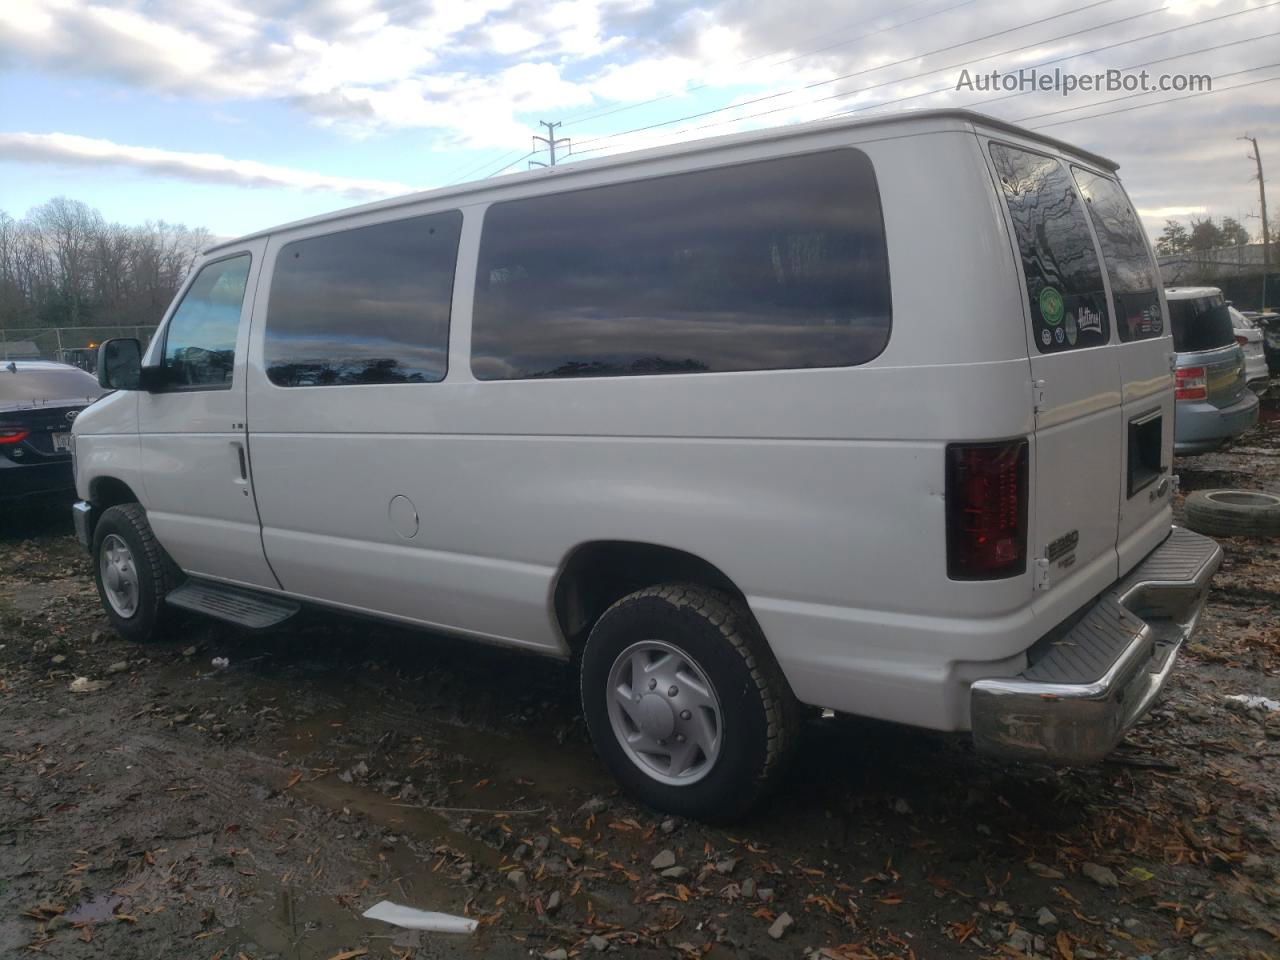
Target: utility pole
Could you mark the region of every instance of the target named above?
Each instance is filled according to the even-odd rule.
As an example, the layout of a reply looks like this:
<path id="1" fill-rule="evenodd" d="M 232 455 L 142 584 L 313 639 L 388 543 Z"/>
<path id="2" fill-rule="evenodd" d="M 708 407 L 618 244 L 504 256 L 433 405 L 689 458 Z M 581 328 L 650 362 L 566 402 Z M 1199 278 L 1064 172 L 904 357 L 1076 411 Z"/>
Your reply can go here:
<path id="1" fill-rule="evenodd" d="M 1270 268 L 1269 249 L 1270 241 L 1265 192 L 1265 185 L 1260 150 L 1256 137 L 1243 136 L 1238 139 L 1250 142 L 1253 148 L 1253 153 L 1249 158 L 1255 161 L 1257 172 L 1256 177 L 1259 187 L 1262 226 L 1263 252 L 1262 301 L 1261 308 L 1264 312 L 1267 308 L 1267 277 Z"/>
<path id="2" fill-rule="evenodd" d="M 553 131 L 561 125 L 560 121 L 555 122 L 539 121 L 540 125 L 546 128 L 548 136 L 544 137 L 536 135 L 532 137 L 537 151 L 536 143 L 540 142 L 546 145 L 549 151 L 549 163 L 544 163 L 537 161 L 529 161 L 530 166 L 552 167 L 556 166 L 556 150 L 560 145 L 570 146 L 570 138 L 556 138 Z"/>

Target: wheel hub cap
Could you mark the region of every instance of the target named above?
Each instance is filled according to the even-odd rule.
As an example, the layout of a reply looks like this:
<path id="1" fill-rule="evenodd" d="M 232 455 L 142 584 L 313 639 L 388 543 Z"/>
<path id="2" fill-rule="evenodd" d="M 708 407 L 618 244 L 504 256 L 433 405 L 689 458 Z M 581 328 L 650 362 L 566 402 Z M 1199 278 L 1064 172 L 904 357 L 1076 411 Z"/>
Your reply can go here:
<path id="1" fill-rule="evenodd" d="M 664 697 L 654 694 L 648 694 L 641 698 L 637 711 L 637 717 L 641 732 L 655 740 L 665 740 L 675 732 L 676 715 Z"/>
<path id="2" fill-rule="evenodd" d="M 130 548 L 119 535 L 111 534 L 104 539 L 100 549 L 99 566 L 103 591 L 110 606 L 121 617 L 130 618 L 138 611 L 140 579 Z"/>
<path id="3" fill-rule="evenodd" d="M 698 781 L 713 769 L 722 747 L 722 712 L 718 697 L 704 670 L 692 657 L 674 645 L 658 640 L 645 640 L 626 648 L 616 659 L 609 673 L 608 710 L 612 730 L 625 754 L 643 773 L 664 784 L 685 785 Z"/>

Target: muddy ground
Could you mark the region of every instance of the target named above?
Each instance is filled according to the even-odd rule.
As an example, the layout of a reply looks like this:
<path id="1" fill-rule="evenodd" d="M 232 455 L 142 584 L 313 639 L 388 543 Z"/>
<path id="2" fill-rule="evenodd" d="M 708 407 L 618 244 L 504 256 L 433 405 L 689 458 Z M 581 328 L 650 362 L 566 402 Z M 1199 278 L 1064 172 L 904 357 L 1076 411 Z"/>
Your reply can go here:
<path id="1" fill-rule="evenodd" d="M 131 646 L 110 633 L 63 508 L 9 518 L 0 540 L 0 957 L 198 958 L 202 960 L 575 956 L 700 957 L 1045 957 L 1280 958 L 1280 714 L 1240 706 L 1228 694 L 1280 695 L 1280 542 L 1230 541 L 1203 623 L 1161 703 L 1108 762 L 1084 771 L 999 764 L 977 758 L 964 738 L 841 718 L 812 721 L 783 792 L 749 821 L 727 829 L 670 819 L 621 798 L 590 750 L 565 666 L 314 612 L 266 635 L 192 620 L 156 646 Z M 1184 490 L 1223 485 L 1280 491 L 1280 426 L 1272 403 L 1268 422 L 1225 452 L 1177 462 Z M 474 936 L 407 933 L 359 914 L 380 899 L 479 918 Z M 110 684 L 93 692 L 71 692 L 78 676 Z"/>

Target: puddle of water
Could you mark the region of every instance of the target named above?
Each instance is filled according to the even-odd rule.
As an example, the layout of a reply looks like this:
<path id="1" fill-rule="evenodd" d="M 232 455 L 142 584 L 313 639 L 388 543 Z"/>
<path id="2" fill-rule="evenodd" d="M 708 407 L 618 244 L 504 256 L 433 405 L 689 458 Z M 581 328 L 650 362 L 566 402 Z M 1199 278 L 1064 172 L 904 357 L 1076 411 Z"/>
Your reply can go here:
<path id="1" fill-rule="evenodd" d="M 65 919 L 72 924 L 87 923 L 102 923 L 111 919 L 119 906 L 125 902 L 125 897 L 113 893 L 99 895 L 82 903 L 65 914 Z"/>

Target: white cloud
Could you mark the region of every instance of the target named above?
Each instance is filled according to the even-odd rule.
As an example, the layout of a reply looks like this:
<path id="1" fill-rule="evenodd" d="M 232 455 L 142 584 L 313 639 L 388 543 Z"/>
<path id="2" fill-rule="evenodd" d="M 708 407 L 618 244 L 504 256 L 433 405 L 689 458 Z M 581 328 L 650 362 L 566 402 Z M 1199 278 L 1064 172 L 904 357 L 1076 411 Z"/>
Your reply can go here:
<path id="1" fill-rule="evenodd" d="M 804 0 L 797 4 L 763 4 L 753 0 L 58 0 L 0 0 L 0 65 L 16 64 L 57 74 L 102 77 L 137 90 L 207 102 L 201 109 L 241 112 L 244 101 L 270 100 L 289 105 L 326 127 L 362 138 L 397 129 L 429 129 L 439 151 L 458 146 L 528 150 L 534 120 L 562 118 L 575 146 L 613 131 L 730 105 L 726 111 L 608 142 L 609 151 L 776 125 L 881 103 L 953 83 L 960 66 L 1005 70 L 1192 23 L 1195 29 L 1072 59 L 1064 68 L 1088 72 L 1186 53 L 1224 41 L 1261 36 L 1271 11 L 1200 24 L 1225 12 L 1258 9 L 1262 1 L 1180 0 L 1175 11 L 1160 11 L 1102 31 L 1097 24 L 1150 11 L 1150 4 L 1128 0 L 1035 25 L 1029 21 L 1071 12 L 1079 0 L 1048 0 L 1030 13 L 1025 5 L 941 2 L 903 7 L 884 0 Z M 1148 222 L 1176 210 L 1247 216 L 1257 202 L 1233 138 L 1248 129 L 1271 138 L 1280 134 L 1272 86 L 1052 128 L 1051 132 L 1121 160 L 1129 189 Z M 141 156 L 139 146 L 100 152 L 63 145 L 60 162 L 110 162 L 237 182 L 301 183 L 295 178 L 269 182 L 237 161 L 180 163 Z M 1004 117 L 1033 116 L 1090 101 L 1044 94 L 1007 101 L 944 91 L 891 109 L 968 105 Z M 1168 63 L 1169 70 L 1230 71 L 1266 62 L 1270 52 L 1259 42 Z M 574 122 L 573 115 L 605 112 L 608 119 Z M 655 99 L 664 101 L 633 112 L 624 109 Z M 965 39 L 999 33 L 995 38 L 970 44 Z M 744 101 L 785 93 L 753 105 Z M 935 66 L 946 70 L 914 79 Z"/>
<path id="2" fill-rule="evenodd" d="M 218 154 L 183 152 L 119 144 L 105 140 L 60 133 L 0 133 L 0 159 L 20 162 L 123 167 L 157 175 L 199 182 L 250 187 L 265 187 L 332 192 L 355 198 L 372 199 L 409 193 L 419 189 L 401 182 L 333 176 L 300 169 L 226 157 Z"/>

